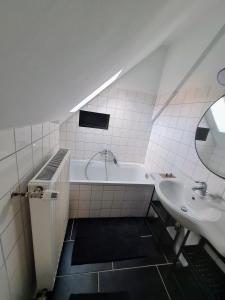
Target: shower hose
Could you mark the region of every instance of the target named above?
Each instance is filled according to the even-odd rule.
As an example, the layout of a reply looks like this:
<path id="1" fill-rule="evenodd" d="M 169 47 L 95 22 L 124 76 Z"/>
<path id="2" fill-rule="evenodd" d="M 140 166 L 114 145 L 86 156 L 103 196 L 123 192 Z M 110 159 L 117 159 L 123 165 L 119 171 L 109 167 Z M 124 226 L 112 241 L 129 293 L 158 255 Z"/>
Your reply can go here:
<path id="1" fill-rule="evenodd" d="M 107 160 L 106 158 L 108 153 L 111 153 L 106 150 L 103 151 L 99 151 L 97 152 L 93 155 L 92 156 L 87 163 L 85 167 L 85 176 L 87 180 L 89 180 L 88 173 L 88 168 L 91 162 L 95 157 L 96 156 L 99 154 L 102 155 L 104 155 L 105 167 L 105 178 L 107 182 L 108 180 L 108 175 L 107 164 Z"/>

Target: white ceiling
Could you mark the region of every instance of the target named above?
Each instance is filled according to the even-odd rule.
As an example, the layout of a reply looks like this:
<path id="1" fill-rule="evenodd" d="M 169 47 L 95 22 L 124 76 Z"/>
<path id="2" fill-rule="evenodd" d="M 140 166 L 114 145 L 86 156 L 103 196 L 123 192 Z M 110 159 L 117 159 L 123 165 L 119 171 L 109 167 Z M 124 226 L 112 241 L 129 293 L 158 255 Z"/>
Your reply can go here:
<path id="1" fill-rule="evenodd" d="M 191 16 L 212 4 L 216 0 L 85 0 L 2 0 L 0 4 L 0 128 L 15 127 L 51 120 L 61 120 L 68 115 L 68 111 L 99 86 L 122 68 L 126 72 L 157 48 L 178 32 L 184 27 L 191 23 Z"/>
<path id="2" fill-rule="evenodd" d="M 117 80 L 114 85 L 119 88 L 130 90 L 134 90 L 148 93 L 156 95 L 159 87 L 162 72 L 165 60 L 167 53 L 167 48 L 164 46 L 162 46 L 157 49 L 126 73 Z"/>

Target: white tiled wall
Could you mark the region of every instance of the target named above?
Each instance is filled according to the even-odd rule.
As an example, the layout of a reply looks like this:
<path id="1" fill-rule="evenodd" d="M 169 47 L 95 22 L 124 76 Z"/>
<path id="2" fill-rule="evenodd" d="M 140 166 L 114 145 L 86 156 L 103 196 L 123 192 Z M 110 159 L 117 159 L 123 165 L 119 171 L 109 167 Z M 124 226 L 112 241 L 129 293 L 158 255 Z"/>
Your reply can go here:
<path id="1" fill-rule="evenodd" d="M 170 100 L 171 92 L 171 88 L 169 85 L 170 79 L 176 74 L 179 67 L 178 63 L 182 64 L 186 62 L 183 52 L 180 53 L 180 57 L 176 57 L 176 52 L 174 49 L 172 61 L 168 56 L 164 67 L 165 81 L 161 82 L 153 115 L 160 107 L 165 106 L 164 110 L 159 116 L 153 124 L 147 153 L 145 163 L 149 170 L 159 172 L 172 172 L 185 181 L 188 181 L 194 185 L 194 180 L 200 180 L 208 182 L 208 191 L 225 197 L 225 180 L 215 175 L 206 168 L 199 159 L 195 150 L 195 132 L 198 124 L 203 115 L 212 103 L 221 98 L 225 91 L 225 87 L 217 83 L 217 73 L 223 66 L 223 56 L 225 44 L 225 39 L 223 35 L 213 46 L 195 70 L 188 78 L 183 86 L 177 90 L 177 94 L 168 105 L 167 101 Z M 184 48 L 187 44 L 183 40 Z M 168 85 L 170 88 L 170 94 L 168 91 Z M 169 78 L 167 82 L 166 78 Z"/>
<path id="2" fill-rule="evenodd" d="M 68 148 L 72 150 L 72 159 L 88 159 L 97 151 L 107 148 L 114 152 L 118 159 L 118 160 L 123 161 L 143 163 L 145 158 L 147 148 L 151 129 L 151 120 L 155 98 L 155 94 L 145 93 L 112 87 L 110 87 L 104 91 L 90 102 L 89 104 L 82 108 L 84 110 L 110 114 L 109 130 L 105 130 L 79 127 L 79 112 L 76 113 L 69 119 L 60 126 L 60 146 Z"/>
<path id="3" fill-rule="evenodd" d="M 73 218 L 80 217 L 78 218 L 95 217 L 117 217 L 136 216 L 138 217 L 146 215 L 147 209 L 151 196 L 153 190 L 153 186 L 149 186 L 115 185 L 82 184 L 70 184 L 70 217 Z"/>
<path id="4" fill-rule="evenodd" d="M 159 172 L 172 172 L 176 175 L 184 180 L 191 181 L 193 185 L 193 180 L 200 180 L 208 182 L 208 191 L 225 196 L 225 180 L 221 179 L 206 169 L 199 159 L 195 150 L 195 132 L 199 121 L 206 110 L 212 103 L 212 101 L 218 99 L 221 95 L 220 90 L 216 91 L 212 88 L 207 90 L 202 88 L 201 92 L 199 88 L 184 87 L 180 92 L 166 108 L 153 125 L 145 163 L 147 168 L 152 171 Z"/>
<path id="5" fill-rule="evenodd" d="M 168 89 L 168 83 L 165 78 L 164 83 L 161 82 L 153 115 L 161 107 L 166 107 L 153 124 L 145 164 L 149 170 L 159 172 L 172 172 L 185 181 L 189 181 L 190 184 L 194 185 L 194 180 L 200 180 L 208 182 L 208 191 L 225 197 L 225 180 L 215 175 L 206 168 L 199 159 L 195 149 L 195 134 L 197 126 L 202 117 L 211 104 L 222 97 L 225 91 L 225 87 L 217 83 L 217 73 L 223 66 L 223 56 L 225 43 L 225 39 L 223 35 L 214 45 L 195 70 L 188 78 L 183 86 L 178 89 L 176 95 L 171 99 L 171 87 L 169 94 Z M 165 65 L 164 70 L 168 78 L 173 76 L 179 68 L 176 64 L 175 60 L 170 61 L 170 57 L 167 57 L 167 62 Z M 176 59 L 181 64 L 186 62 L 182 52 L 180 58 Z M 174 67 L 167 68 L 168 64 Z M 174 52 L 174 57 L 176 57 L 176 52 Z M 171 100 L 168 104 L 167 100 Z"/>
<path id="6" fill-rule="evenodd" d="M 57 124 L 46 122 L 48 123 L 12 129 L 0 130 L 0 225 L 0 299 L 5 300 L 16 300 L 29 299 L 35 288 L 35 281 L 33 255 L 32 241 L 30 221 L 28 200 L 23 197 L 10 198 L 11 192 L 16 191 L 26 192 L 27 182 L 35 173 L 37 169 L 41 167 L 51 154 L 57 150 L 59 142 L 59 129 Z"/>

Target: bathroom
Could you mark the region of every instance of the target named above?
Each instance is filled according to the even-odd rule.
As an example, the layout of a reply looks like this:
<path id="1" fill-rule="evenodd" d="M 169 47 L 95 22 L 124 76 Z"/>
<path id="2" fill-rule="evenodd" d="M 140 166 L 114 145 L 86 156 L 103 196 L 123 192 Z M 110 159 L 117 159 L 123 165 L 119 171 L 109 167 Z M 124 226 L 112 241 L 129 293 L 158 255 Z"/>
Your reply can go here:
<path id="1" fill-rule="evenodd" d="M 225 87 L 225 23 L 225 3 L 221 0 L 162 1 L 157 0 L 85 1 L 35 1 L 14 0 L 0 2 L 0 60 L 1 64 L 0 103 L 0 300 L 9 300 L 144 299 L 225 299 L 225 168 L 224 145 L 225 119 L 224 103 Z"/>

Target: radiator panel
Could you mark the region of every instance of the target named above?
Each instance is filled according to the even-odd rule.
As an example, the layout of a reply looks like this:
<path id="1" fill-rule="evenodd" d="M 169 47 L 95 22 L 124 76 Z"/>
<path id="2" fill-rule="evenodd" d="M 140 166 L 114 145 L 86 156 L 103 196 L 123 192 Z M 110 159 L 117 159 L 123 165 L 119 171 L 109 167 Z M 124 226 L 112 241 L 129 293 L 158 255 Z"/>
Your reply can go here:
<path id="1" fill-rule="evenodd" d="M 67 150 L 63 158 L 58 164 L 51 176 L 51 180 L 39 180 L 41 174 L 46 174 L 45 170 L 49 168 L 49 164 L 52 160 L 52 157 L 29 183 L 28 188 L 29 192 L 33 192 L 38 189 L 42 189 L 43 198 L 29 198 L 32 230 L 35 264 L 37 283 L 37 290 L 45 288 L 49 290 L 53 289 L 56 274 L 59 260 L 63 244 L 69 213 L 69 176 L 70 156 L 70 152 Z M 61 153 L 64 149 L 60 149 Z"/>

